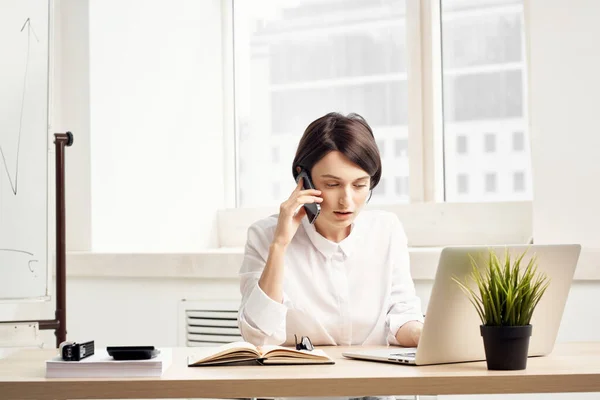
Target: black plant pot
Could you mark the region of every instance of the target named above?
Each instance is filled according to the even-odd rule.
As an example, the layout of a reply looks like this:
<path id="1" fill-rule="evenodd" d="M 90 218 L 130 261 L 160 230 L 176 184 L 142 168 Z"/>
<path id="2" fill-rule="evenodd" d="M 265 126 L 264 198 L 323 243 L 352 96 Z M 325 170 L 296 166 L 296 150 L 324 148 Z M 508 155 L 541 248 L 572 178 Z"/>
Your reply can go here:
<path id="1" fill-rule="evenodd" d="M 522 370 L 526 368 L 529 343 L 532 332 L 532 325 L 518 326 L 491 326 L 481 325 L 481 334 L 483 338 L 487 364 L 489 370 Z"/>

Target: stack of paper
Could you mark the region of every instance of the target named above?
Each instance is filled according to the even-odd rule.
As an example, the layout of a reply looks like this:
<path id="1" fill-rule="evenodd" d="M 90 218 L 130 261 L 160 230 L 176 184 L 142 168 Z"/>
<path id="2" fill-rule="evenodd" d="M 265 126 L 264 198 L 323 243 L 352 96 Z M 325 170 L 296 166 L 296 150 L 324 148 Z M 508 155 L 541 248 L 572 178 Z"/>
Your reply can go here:
<path id="1" fill-rule="evenodd" d="M 59 356 L 46 361 L 46 378 L 79 378 L 96 377 L 100 378 L 113 377 L 154 377 L 161 376 L 171 363 L 172 360 L 171 349 L 160 349 L 160 354 L 154 358 L 145 360 L 115 360 L 107 353 L 106 349 L 97 349 L 95 354 L 80 361 L 65 361 Z"/>

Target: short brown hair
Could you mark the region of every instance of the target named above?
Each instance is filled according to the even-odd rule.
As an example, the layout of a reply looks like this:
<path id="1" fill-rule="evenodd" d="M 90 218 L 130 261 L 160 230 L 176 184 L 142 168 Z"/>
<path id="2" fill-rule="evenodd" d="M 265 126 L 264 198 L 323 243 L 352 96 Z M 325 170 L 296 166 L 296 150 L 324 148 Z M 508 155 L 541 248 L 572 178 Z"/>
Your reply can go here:
<path id="1" fill-rule="evenodd" d="M 364 118 L 354 112 L 346 116 L 336 112 L 332 112 L 312 122 L 306 129 L 299 143 L 293 163 L 293 175 L 295 180 L 298 174 L 296 168 L 299 166 L 310 172 L 315 164 L 331 151 L 338 151 L 351 161 L 369 174 L 371 178 L 370 183 L 370 189 L 375 188 L 381 179 L 382 167 L 380 155 L 372 130 Z"/>

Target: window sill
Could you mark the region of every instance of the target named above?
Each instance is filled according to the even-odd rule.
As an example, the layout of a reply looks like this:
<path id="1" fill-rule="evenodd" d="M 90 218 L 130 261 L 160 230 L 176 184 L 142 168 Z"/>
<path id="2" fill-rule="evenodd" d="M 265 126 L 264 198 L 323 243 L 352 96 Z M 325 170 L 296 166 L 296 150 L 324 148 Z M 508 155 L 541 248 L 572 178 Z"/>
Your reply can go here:
<path id="1" fill-rule="evenodd" d="M 243 259 L 243 247 L 213 249 L 192 253 L 109 253 L 71 252 L 67 253 L 67 277 L 72 278 L 148 278 L 171 279 L 237 279 L 240 265 Z M 442 247 L 413 247 L 409 249 L 411 260 L 411 271 L 414 281 L 434 280 L 439 257 Z M 600 249 L 583 249 L 575 275 L 575 280 L 582 281 L 589 281 L 600 280 Z"/>

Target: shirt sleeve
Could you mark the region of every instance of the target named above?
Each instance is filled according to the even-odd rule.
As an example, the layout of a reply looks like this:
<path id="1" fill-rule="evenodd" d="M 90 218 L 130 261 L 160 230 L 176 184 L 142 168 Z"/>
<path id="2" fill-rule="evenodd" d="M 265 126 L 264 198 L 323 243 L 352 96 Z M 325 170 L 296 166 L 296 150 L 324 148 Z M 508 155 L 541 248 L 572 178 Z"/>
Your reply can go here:
<path id="1" fill-rule="evenodd" d="M 258 282 L 265 266 L 268 255 L 270 240 L 267 236 L 265 229 L 256 223 L 249 228 L 244 257 L 240 271 L 240 288 L 242 299 L 238 315 L 238 324 L 242 335 L 245 340 L 257 346 L 269 344 L 281 344 L 285 342 L 287 306 L 272 299 L 259 287 Z M 286 297 L 284 293 L 284 303 L 286 303 Z"/>
<path id="2" fill-rule="evenodd" d="M 401 223 L 396 216 L 393 226 L 391 241 L 392 283 L 391 293 L 386 320 L 388 331 L 387 340 L 389 344 L 399 345 L 396 338 L 396 334 L 400 328 L 406 323 L 410 321 L 424 321 L 420 299 L 417 297 L 410 271 L 410 264 L 407 239 L 405 232 Z"/>

